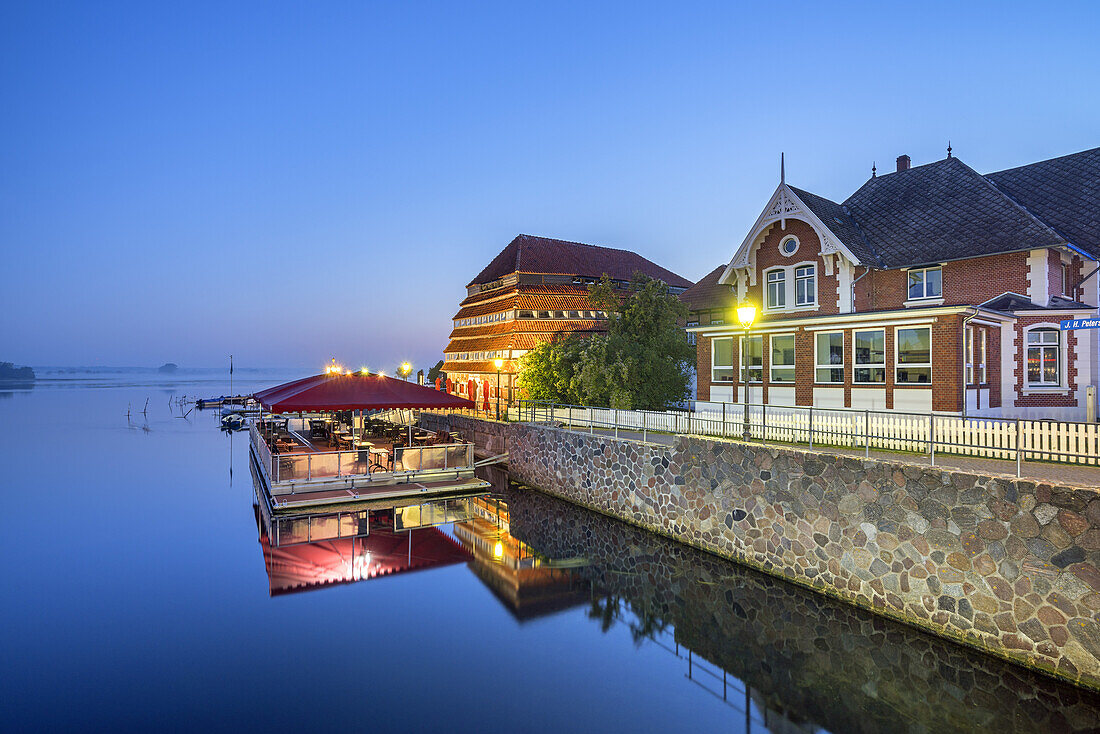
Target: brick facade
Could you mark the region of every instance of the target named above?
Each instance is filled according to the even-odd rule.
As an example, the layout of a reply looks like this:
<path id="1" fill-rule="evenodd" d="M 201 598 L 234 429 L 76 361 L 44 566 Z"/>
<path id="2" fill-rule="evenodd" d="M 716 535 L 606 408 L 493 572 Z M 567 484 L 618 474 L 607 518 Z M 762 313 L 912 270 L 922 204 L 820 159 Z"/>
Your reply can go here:
<path id="1" fill-rule="evenodd" d="M 756 285 L 748 288 L 747 292 L 749 300 L 762 306 L 766 306 L 766 272 L 774 268 L 813 263 L 815 268 L 817 295 L 817 307 L 811 310 L 806 309 L 768 312 L 768 319 L 778 319 L 794 317 L 804 317 L 808 313 L 824 315 L 836 314 L 840 312 L 838 304 L 838 281 L 835 268 L 830 275 L 826 275 L 826 264 L 820 253 L 820 241 L 814 229 L 807 223 L 798 219 L 787 219 L 785 229 L 778 223 L 773 224 L 767 231 L 761 244 L 757 247 L 755 255 L 756 269 Z M 789 236 L 795 236 L 799 242 L 798 250 L 791 256 L 783 255 L 779 249 L 780 243 Z M 789 307 L 793 306 L 793 302 L 788 302 Z"/>
<path id="2" fill-rule="evenodd" d="M 1053 328 L 1058 329 L 1058 317 L 1053 317 L 1043 314 L 1036 315 L 1020 316 L 1016 324 L 1014 340 L 1015 353 L 1021 357 L 1016 360 L 1014 368 L 1015 382 L 1015 394 L 1011 399 L 1011 404 L 1017 407 L 1076 407 L 1077 403 L 1078 372 L 1076 364 L 1078 339 L 1073 331 L 1059 332 L 1066 343 L 1062 349 L 1064 355 L 1064 362 L 1059 369 L 1066 369 L 1061 381 L 1065 389 L 1054 392 L 1033 392 L 1025 395 L 1026 383 L 1026 331 L 1039 324 L 1049 324 Z"/>
<path id="3" fill-rule="evenodd" d="M 1024 294 L 1028 293 L 1028 253 L 1020 252 L 948 262 L 942 265 L 942 283 L 943 305 L 974 305 L 983 303 L 1009 291 Z M 856 312 L 905 308 L 905 302 L 908 298 L 907 283 L 908 276 L 906 270 L 872 270 L 855 283 Z M 866 271 L 858 270 L 856 278 Z"/>

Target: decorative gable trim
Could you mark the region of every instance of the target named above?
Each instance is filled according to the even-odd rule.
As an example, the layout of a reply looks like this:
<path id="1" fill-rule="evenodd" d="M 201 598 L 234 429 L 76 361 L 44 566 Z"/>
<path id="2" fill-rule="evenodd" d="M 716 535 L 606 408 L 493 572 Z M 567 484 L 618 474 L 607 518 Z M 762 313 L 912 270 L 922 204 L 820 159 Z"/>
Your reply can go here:
<path id="1" fill-rule="evenodd" d="M 755 251 L 765 232 L 774 223 L 779 222 L 782 229 L 786 229 L 786 219 L 793 218 L 800 219 L 810 224 L 820 240 L 822 257 L 827 261 L 829 255 L 839 254 L 844 256 L 854 265 L 861 265 L 860 261 L 826 225 L 799 198 L 785 183 L 781 183 L 777 188 L 751 230 L 720 277 L 718 282 L 724 284 L 730 283 L 736 270 L 744 268 L 750 269 L 750 280 L 755 272 Z"/>

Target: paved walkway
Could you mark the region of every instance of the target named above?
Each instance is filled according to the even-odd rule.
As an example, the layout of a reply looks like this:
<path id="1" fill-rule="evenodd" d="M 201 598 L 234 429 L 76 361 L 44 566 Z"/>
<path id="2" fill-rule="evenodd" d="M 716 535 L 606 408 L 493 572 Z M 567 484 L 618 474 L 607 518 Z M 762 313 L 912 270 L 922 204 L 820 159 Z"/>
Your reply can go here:
<path id="1" fill-rule="evenodd" d="M 1056 463 L 1024 461 L 1021 468 L 1021 476 L 1026 479 L 1057 484 L 1096 489 L 1100 487 L 1100 466 L 1095 467 Z M 941 468 L 985 475 L 996 475 L 1016 478 L 1016 461 L 944 455 L 937 453 L 935 465 Z M 930 456 L 875 450 L 869 452 L 872 458 L 924 466 L 931 465 Z M 815 452 L 852 456 L 859 458 L 864 458 L 864 449 L 814 448 Z M 651 443 L 671 445 L 675 436 L 661 433 L 646 433 L 645 440 Z M 619 429 L 618 434 L 619 438 L 641 441 L 643 436 L 642 432 Z M 791 444 L 776 443 L 777 446 L 808 451 L 808 447 Z M 614 436 L 614 430 L 595 428 L 594 433 Z M 590 433 L 587 427 L 574 427 L 575 432 Z M 699 436 L 707 439 L 736 441 L 736 439 L 720 439 L 708 436 Z M 759 441 L 752 441 L 757 446 Z"/>

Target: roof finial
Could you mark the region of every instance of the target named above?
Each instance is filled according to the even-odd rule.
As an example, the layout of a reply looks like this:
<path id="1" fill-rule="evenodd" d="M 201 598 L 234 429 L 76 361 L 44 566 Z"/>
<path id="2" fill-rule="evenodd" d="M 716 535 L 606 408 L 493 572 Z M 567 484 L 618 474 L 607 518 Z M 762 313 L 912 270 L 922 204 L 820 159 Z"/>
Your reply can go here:
<path id="1" fill-rule="evenodd" d="M 947 152 L 947 157 L 949 160 L 952 156 L 952 149 L 950 140 L 948 141 Z"/>
<path id="2" fill-rule="evenodd" d="M 872 171 L 872 178 L 875 178 L 877 175 L 877 171 L 876 164 L 873 160 Z"/>
<path id="3" fill-rule="evenodd" d="M 785 153 L 781 152 L 781 184 L 785 184 Z"/>

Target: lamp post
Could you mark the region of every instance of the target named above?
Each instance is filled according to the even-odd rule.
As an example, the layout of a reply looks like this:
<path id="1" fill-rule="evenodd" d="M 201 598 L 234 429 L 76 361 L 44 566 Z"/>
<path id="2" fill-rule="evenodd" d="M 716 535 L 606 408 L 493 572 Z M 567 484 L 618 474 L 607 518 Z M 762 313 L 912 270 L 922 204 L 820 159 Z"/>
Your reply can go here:
<path id="1" fill-rule="evenodd" d="M 498 358 L 494 360 L 497 373 L 496 400 L 496 420 L 500 421 L 500 385 L 501 371 L 503 364 L 503 359 Z"/>
<path id="2" fill-rule="evenodd" d="M 748 442 L 751 438 L 749 408 L 749 367 L 747 357 L 749 337 L 750 330 L 756 316 L 756 307 L 750 303 L 745 303 L 737 308 L 737 317 L 742 327 L 745 331 L 744 342 L 742 348 L 742 362 L 744 369 L 743 377 L 744 397 L 744 410 L 743 439 Z"/>
<path id="3" fill-rule="evenodd" d="M 411 364 L 406 361 L 401 364 L 399 368 L 399 372 L 404 380 L 406 380 L 411 372 L 412 368 Z"/>

